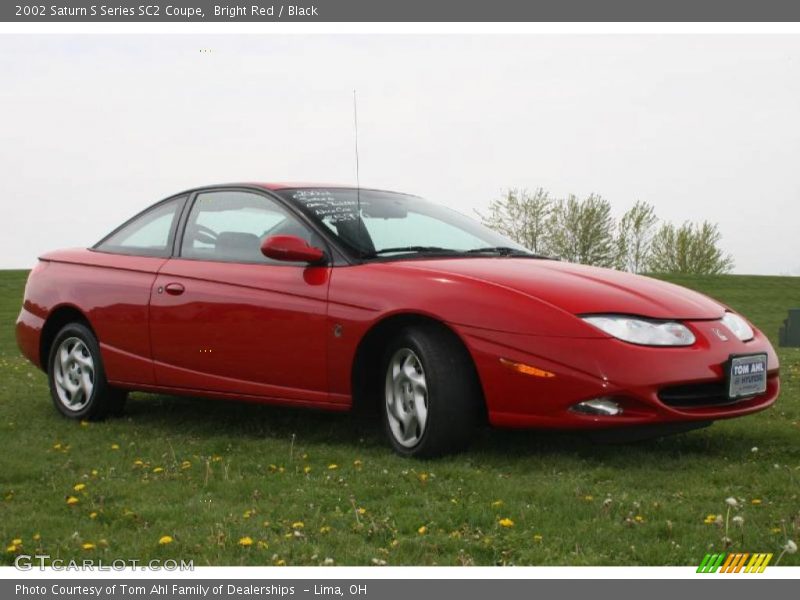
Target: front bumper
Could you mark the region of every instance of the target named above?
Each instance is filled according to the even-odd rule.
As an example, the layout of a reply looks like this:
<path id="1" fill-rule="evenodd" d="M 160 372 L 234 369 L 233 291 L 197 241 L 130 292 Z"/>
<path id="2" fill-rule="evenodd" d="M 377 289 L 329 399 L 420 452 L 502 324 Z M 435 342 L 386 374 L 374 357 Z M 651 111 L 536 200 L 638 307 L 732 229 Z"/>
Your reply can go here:
<path id="1" fill-rule="evenodd" d="M 769 407 L 775 402 L 780 390 L 779 363 L 776 353 L 764 335 L 758 330 L 753 340 L 742 342 L 730 335 L 727 340 L 720 339 L 712 329 L 721 327 L 718 321 L 685 321 L 695 334 L 697 342 L 689 347 L 647 347 L 634 345 L 612 338 L 574 338 L 531 336 L 464 327 L 455 327 L 472 353 L 479 372 L 491 424 L 506 427 L 532 427 L 567 429 L 596 429 L 669 423 L 710 421 L 747 415 Z M 676 405 L 665 391 L 677 387 L 705 389 L 723 384 L 725 376 L 723 366 L 731 354 L 760 353 L 768 355 L 767 389 L 763 394 L 730 403 L 698 400 L 691 405 Z M 611 397 L 623 407 L 622 414 L 614 416 L 580 414 L 569 409 L 577 403 L 599 397 Z M 553 374 L 547 378 L 509 370 L 506 360 L 522 363 Z"/>

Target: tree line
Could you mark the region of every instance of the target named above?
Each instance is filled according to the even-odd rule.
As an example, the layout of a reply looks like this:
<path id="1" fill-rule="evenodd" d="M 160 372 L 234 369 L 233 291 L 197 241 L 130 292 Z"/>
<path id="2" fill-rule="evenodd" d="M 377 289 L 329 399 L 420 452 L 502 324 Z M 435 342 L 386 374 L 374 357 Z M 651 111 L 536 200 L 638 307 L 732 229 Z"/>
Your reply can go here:
<path id="1" fill-rule="evenodd" d="M 540 188 L 533 191 L 522 189 L 509 189 L 498 199 L 492 201 L 486 214 L 478 213 L 484 224 L 523 245 L 535 253 L 559 257 L 566 261 L 611 268 L 638 273 L 672 273 L 710 275 L 730 272 L 734 265 L 732 257 L 718 248 L 721 237 L 717 224 L 706 221 L 698 223 L 687 221 L 679 225 L 659 220 L 652 205 L 640 200 L 617 220 L 613 217 L 610 203 L 599 195 L 593 194 L 581 199 L 573 195 L 558 200 Z"/>

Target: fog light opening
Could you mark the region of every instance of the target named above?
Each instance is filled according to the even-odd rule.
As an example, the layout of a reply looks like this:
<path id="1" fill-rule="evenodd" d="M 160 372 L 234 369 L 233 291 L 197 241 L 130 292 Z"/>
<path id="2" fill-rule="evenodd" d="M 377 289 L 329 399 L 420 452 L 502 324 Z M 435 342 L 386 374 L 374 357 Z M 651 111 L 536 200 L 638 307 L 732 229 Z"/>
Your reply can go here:
<path id="1" fill-rule="evenodd" d="M 623 413 L 622 407 L 616 402 L 609 398 L 598 398 L 578 403 L 572 406 L 570 410 L 578 413 L 597 416 L 617 416 Z"/>

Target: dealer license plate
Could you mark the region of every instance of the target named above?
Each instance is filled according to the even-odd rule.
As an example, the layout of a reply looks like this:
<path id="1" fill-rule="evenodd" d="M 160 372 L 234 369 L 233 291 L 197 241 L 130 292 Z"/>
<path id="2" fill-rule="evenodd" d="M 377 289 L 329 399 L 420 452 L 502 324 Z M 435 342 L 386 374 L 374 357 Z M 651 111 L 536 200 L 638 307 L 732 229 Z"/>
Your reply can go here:
<path id="1" fill-rule="evenodd" d="M 731 400 L 765 393 L 767 385 L 767 354 L 752 354 L 750 355 L 734 355 L 730 357 L 728 375 L 728 393 Z"/>

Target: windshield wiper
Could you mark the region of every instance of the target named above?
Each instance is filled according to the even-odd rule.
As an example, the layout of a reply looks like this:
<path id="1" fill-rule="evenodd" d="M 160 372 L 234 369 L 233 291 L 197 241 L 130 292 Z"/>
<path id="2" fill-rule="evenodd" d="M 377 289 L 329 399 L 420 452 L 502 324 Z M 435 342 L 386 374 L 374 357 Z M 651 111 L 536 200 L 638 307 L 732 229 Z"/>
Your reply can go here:
<path id="1" fill-rule="evenodd" d="M 458 253 L 459 251 L 442 247 L 432 246 L 403 246 L 399 247 L 383 248 L 377 251 L 365 253 L 368 256 L 377 256 L 385 254 L 400 253 L 445 253 L 449 254 L 454 253 Z"/>
<path id="2" fill-rule="evenodd" d="M 473 249 L 465 251 L 466 254 L 496 254 L 502 256 L 526 257 L 531 258 L 548 259 L 548 256 L 536 254 L 523 250 L 511 247 L 503 246 L 496 246 L 494 247 L 485 247 Z"/>
<path id="3" fill-rule="evenodd" d="M 485 247 L 468 250 L 458 250 L 435 246 L 403 246 L 399 247 L 383 248 L 380 250 L 360 253 L 362 258 L 370 258 L 388 254 L 401 254 L 405 253 L 428 254 L 439 254 L 460 256 L 469 255 L 492 254 L 507 257 L 522 257 L 540 259 L 551 259 L 551 257 L 536 254 L 515 248 L 503 246 Z"/>

